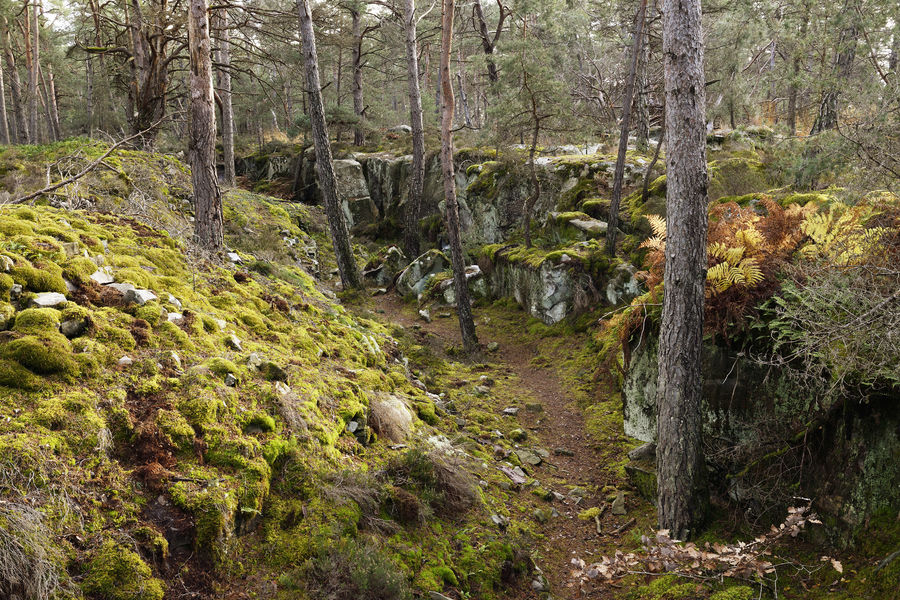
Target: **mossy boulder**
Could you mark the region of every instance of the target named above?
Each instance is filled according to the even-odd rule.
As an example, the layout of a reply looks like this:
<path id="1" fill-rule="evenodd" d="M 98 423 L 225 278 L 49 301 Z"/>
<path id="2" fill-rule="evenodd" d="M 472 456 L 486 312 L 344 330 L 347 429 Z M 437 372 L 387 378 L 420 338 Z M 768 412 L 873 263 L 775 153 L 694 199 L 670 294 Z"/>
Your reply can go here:
<path id="1" fill-rule="evenodd" d="M 58 332 L 61 320 L 61 315 L 60 311 L 50 308 L 30 308 L 17 313 L 13 327 L 14 331 L 24 334 L 41 336 Z"/>
<path id="2" fill-rule="evenodd" d="M 72 377 L 78 374 L 78 366 L 73 357 L 70 343 L 63 335 L 56 333 L 49 334 L 45 333 L 40 336 L 30 335 L 11 341 L 0 347 L 0 357 L 13 360 L 37 374 L 59 374 Z"/>
<path id="3" fill-rule="evenodd" d="M 164 583 L 153 576 L 151 568 L 134 552 L 110 541 L 105 543 L 88 564 L 82 588 L 87 595 L 105 600 L 162 600 L 164 593 Z"/>

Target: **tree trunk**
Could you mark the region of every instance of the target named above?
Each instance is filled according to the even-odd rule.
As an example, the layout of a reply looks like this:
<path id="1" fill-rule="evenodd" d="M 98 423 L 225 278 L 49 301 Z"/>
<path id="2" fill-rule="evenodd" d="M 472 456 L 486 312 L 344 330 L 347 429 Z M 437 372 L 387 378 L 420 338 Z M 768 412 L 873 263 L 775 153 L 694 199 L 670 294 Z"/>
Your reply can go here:
<path id="1" fill-rule="evenodd" d="M 5 64 L 9 73 L 10 89 L 10 95 L 13 107 L 13 111 L 15 119 L 15 139 L 17 143 L 28 143 L 30 138 L 28 130 L 25 109 L 24 100 L 22 96 L 22 87 L 15 60 L 15 57 L 12 51 L 8 20 L 4 16 L 3 21 L 3 48 Z"/>
<path id="2" fill-rule="evenodd" d="M 216 169 L 215 145 L 216 141 L 215 109 L 213 87 L 210 32 L 206 0 L 189 0 L 188 28 L 190 55 L 190 131 L 189 136 L 195 215 L 195 235 L 200 245 L 214 251 L 222 249 L 224 245 L 222 204 Z"/>
<path id="3" fill-rule="evenodd" d="M 93 134 L 94 115 L 95 111 L 94 104 L 94 78 L 93 61 L 92 57 L 89 53 L 86 58 L 85 67 L 86 86 L 85 95 L 86 108 L 87 114 L 86 118 L 87 126 L 87 133 L 89 137 Z"/>
<path id="4" fill-rule="evenodd" d="M 39 0 L 32 0 L 30 18 L 27 9 L 24 16 L 26 24 L 26 56 L 30 57 L 28 67 L 28 108 L 29 130 L 33 142 L 39 142 L 38 114 L 39 97 L 38 80 L 39 58 Z"/>
<path id="5" fill-rule="evenodd" d="M 10 132 L 8 124 L 8 117 L 5 96 L 5 84 L 2 66 L 0 66 L 0 140 L 5 145 L 10 145 Z"/>
<path id="6" fill-rule="evenodd" d="M 650 129 L 649 83 L 650 51 L 649 36 L 645 35 L 641 37 L 639 58 L 636 76 L 636 94 L 634 104 L 634 108 L 636 115 L 636 121 L 635 125 L 637 142 L 637 148 L 643 152 L 647 150 L 649 145 Z M 652 20 L 653 10 L 651 6 L 649 16 Z M 645 24 L 648 19 L 645 15 Z"/>
<path id="7" fill-rule="evenodd" d="M 412 131 L 412 158 L 408 198 L 406 208 L 403 244 L 406 255 L 411 261 L 419 255 L 420 249 L 418 225 L 424 186 L 425 168 L 425 148 L 423 114 L 419 82 L 417 49 L 416 45 L 417 27 L 415 8 L 415 0 L 404 0 L 405 38 L 405 46 L 407 62 L 407 76 L 410 112 L 410 124 Z"/>
<path id="8" fill-rule="evenodd" d="M 304 63 L 309 114 L 316 156 L 316 168 L 337 262 L 344 289 L 361 289 L 363 285 L 359 270 L 354 259 L 346 221 L 337 194 L 336 182 L 323 105 L 316 47 L 311 14 L 308 0 L 297 0 L 302 48 L 301 55 Z"/>
<path id="9" fill-rule="evenodd" d="M 659 528 L 670 530 L 673 538 L 684 539 L 697 532 L 704 519 L 708 503 L 705 467 L 701 442 L 701 359 L 708 218 L 705 110 L 705 91 L 700 0 L 665 0 L 663 11 L 663 51 L 665 58 L 667 169 L 667 239 L 665 251 L 664 297 L 659 346 L 657 461 Z"/>
<path id="10" fill-rule="evenodd" d="M 211 16 L 212 28 L 217 32 L 218 44 L 216 54 L 216 62 L 219 66 L 216 70 L 218 91 L 221 104 L 224 171 L 223 183 L 227 186 L 233 186 L 235 182 L 234 133 L 234 117 L 232 100 L 230 38 L 230 31 L 227 21 L 227 8 L 221 8 L 214 11 Z"/>
<path id="11" fill-rule="evenodd" d="M 46 84 L 46 92 L 51 129 L 56 140 L 62 140 L 62 135 L 60 122 L 55 79 L 52 68 L 52 64 L 48 62 L 47 67 Z M 44 78 L 43 69 L 41 72 L 42 82 Z"/>
<path id="12" fill-rule="evenodd" d="M 129 88 L 129 97 L 131 108 L 127 117 L 133 134 L 147 130 L 165 116 L 168 90 L 167 50 L 168 36 L 158 35 L 157 30 L 166 26 L 163 22 L 164 11 L 151 14 L 153 21 L 146 24 L 139 0 L 130 0 L 130 15 L 127 20 L 131 41 L 131 58 L 130 62 L 132 79 Z M 154 129 L 141 136 L 140 144 L 146 148 L 153 148 L 157 134 Z"/>
<path id="13" fill-rule="evenodd" d="M 629 68 L 622 107 L 623 111 L 621 125 L 617 159 L 615 167 L 613 189 L 609 212 L 607 235 L 607 251 L 611 258 L 615 255 L 616 234 L 618 225 L 618 215 L 621 198 L 624 175 L 624 165 L 626 156 L 632 104 L 638 60 L 643 36 L 644 17 L 646 12 L 647 0 L 641 0 L 637 16 Z"/>
<path id="14" fill-rule="evenodd" d="M 466 127 L 472 128 L 472 124 L 468 102 L 468 101 L 463 82 L 463 75 L 460 69 L 457 73 L 457 80 L 460 97 L 460 102 L 463 112 Z"/>
<path id="15" fill-rule="evenodd" d="M 465 272 L 465 262 L 460 238 L 459 217 L 459 209 L 456 195 L 452 132 L 454 104 L 450 67 L 454 9 L 454 0 L 442 0 L 442 15 L 440 67 L 441 103 L 441 160 L 445 202 L 445 220 L 450 246 L 456 296 L 457 309 L 464 351 L 471 356 L 478 351 L 478 344 Z"/>
<path id="16" fill-rule="evenodd" d="M 356 9 L 351 10 L 353 46 L 352 53 L 352 92 L 354 113 L 358 121 L 354 129 L 354 145 L 359 146 L 363 145 L 365 141 L 365 137 L 363 125 L 364 107 L 362 84 L 362 48 L 363 38 L 360 12 Z"/>
<path id="17" fill-rule="evenodd" d="M 500 5 L 501 14 L 497 29 L 493 38 L 489 35 L 480 0 L 474 0 L 474 11 L 477 21 L 478 29 L 487 66 L 489 79 L 492 85 L 498 82 L 499 78 L 499 74 L 496 64 L 493 59 L 493 54 L 505 17 L 504 7 Z"/>
<path id="18" fill-rule="evenodd" d="M 833 64 L 832 78 L 821 100 L 818 114 L 809 135 L 816 134 L 826 130 L 836 128 L 838 124 L 839 114 L 838 102 L 840 94 L 840 86 L 847 84 L 853 66 L 859 34 L 859 25 L 855 17 L 850 17 L 852 21 L 850 25 L 841 30 Z M 852 13 L 855 9 L 849 3 L 845 8 L 845 12 Z"/>
<path id="19" fill-rule="evenodd" d="M 541 190 L 540 180 L 537 175 L 535 157 L 542 118 L 539 113 L 536 95 L 530 85 L 528 72 L 523 61 L 522 66 L 522 75 L 523 87 L 529 95 L 532 121 L 532 136 L 528 161 L 531 187 L 531 192 L 526 200 L 524 208 L 524 227 L 525 244 L 528 249 L 532 247 L 531 231 L 532 215 L 535 204 L 540 196 Z"/>
<path id="20" fill-rule="evenodd" d="M 41 96 L 41 103 L 44 110 L 44 114 L 46 118 L 46 124 L 47 138 L 52 142 L 58 141 L 57 131 L 54 125 L 54 121 L 49 88 L 44 72 L 43 68 L 39 68 L 38 72 L 39 78 L 39 89 Z"/>

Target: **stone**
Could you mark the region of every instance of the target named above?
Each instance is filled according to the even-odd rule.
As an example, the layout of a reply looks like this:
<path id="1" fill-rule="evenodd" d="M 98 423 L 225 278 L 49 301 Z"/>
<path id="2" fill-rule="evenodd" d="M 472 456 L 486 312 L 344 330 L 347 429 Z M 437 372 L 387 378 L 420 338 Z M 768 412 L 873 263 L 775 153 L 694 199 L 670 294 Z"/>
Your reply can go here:
<path id="1" fill-rule="evenodd" d="M 539 508 L 533 511 L 533 516 L 538 522 L 542 523 L 546 523 L 552 518 L 552 513 L 549 509 Z"/>
<path id="2" fill-rule="evenodd" d="M 234 350 L 239 352 L 243 351 L 241 340 L 233 333 L 226 336 L 225 341 L 226 346 Z"/>
<path id="3" fill-rule="evenodd" d="M 568 449 L 559 447 L 561 448 L 554 448 L 553 453 L 558 456 L 566 456 L 570 457 L 574 456 L 574 452 Z"/>
<path id="4" fill-rule="evenodd" d="M 66 288 L 67 293 L 71 294 L 77 291 L 77 286 L 67 279 L 64 278 L 63 280 Z"/>
<path id="5" fill-rule="evenodd" d="M 10 289 L 10 298 L 14 300 L 20 297 L 22 293 L 24 288 L 21 284 L 14 284 Z"/>
<path id="6" fill-rule="evenodd" d="M 527 412 L 536 413 L 543 412 L 543 405 L 539 403 L 526 403 L 525 408 Z"/>
<path id="7" fill-rule="evenodd" d="M 494 524 L 504 530 L 509 524 L 509 519 L 505 517 L 496 514 L 492 514 L 490 518 Z"/>
<path id="8" fill-rule="evenodd" d="M 106 286 L 113 289 L 118 291 L 124 295 L 131 291 L 137 289 L 132 284 L 124 283 L 111 283 Z"/>
<path id="9" fill-rule="evenodd" d="M 238 382 L 236 377 L 231 373 L 227 373 L 224 382 L 226 386 L 231 387 L 235 387 Z"/>
<path id="10" fill-rule="evenodd" d="M 496 382 L 491 378 L 485 375 L 481 375 L 479 379 L 480 383 L 484 386 L 489 388 L 493 386 Z"/>
<path id="11" fill-rule="evenodd" d="M 109 272 L 108 268 L 100 268 L 90 275 L 90 279 L 96 283 L 100 285 L 104 285 L 109 284 L 114 282 L 114 278 Z"/>
<path id="12" fill-rule="evenodd" d="M 432 319 L 431 318 L 430 312 L 426 309 L 420 309 L 418 312 L 419 317 L 427 323 L 431 323 Z"/>
<path id="13" fill-rule="evenodd" d="M 15 265 L 14 261 L 9 257 L 5 255 L 0 255 L 0 271 L 9 272 Z"/>
<path id="14" fill-rule="evenodd" d="M 174 312 L 168 312 L 166 318 L 171 323 L 178 325 L 184 321 L 184 317 L 182 313 Z"/>
<path id="15" fill-rule="evenodd" d="M 148 290 L 139 289 L 135 289 L 125 293 L 125 299 L 126 303 L 134 303 L 142 306 L 148 302 L 156 300 L 157 296 L 152 292 Z"/>
<path id="16" fill-rule="evenodd" d="M 538 593 L 547 592 L 549 588 L 545 578 L 541 575 L 532 580 L 531 585 L 532 590 Z"/>
<path id="17" fill-rule="evenodd" d="M 528 436 L 527 432 L 522 429 L 518 428 L 513 430 L 509 434 L 509 438 L 516 442 L 520 442 L 526 440 Z"/>
<path id="18" fill-rule="evenodd" d="M 373 394 L 369 399 L 369 425 L 380 438 L 384 438 L 392 442 L 399 443 L 407 441 L 412 431 L 413 416 L 405 401 L 397 395 L 385 393 Z"/>
<path id="19" fill-rule="evenodd" d="M 622 516 L 627 514 L 625 503 L 625 497 L 624 492 L 618 491 L 615 498 L 612 503 L 611 508 L 611 512 L 613 515 Z"/>
<path id="20" fill-rule="evenodd" d="M 170 293 L 167 293 L 167 298 L 169 302 L 170 303 L 175 306 L 178 310 L 182 310 L 182 305 L 181 301 L 176 298 L 175 296 Z"/>
<path id="21" fill-rule="evenodd" d="M 530 450 L 524 449 L 518 449 L 514 451 L 514 452 L 521 462 L 534 466 L 539 466 L 542 462 L 542 458 L 536 453 Z"/>
<path id="22" fill-rule="evenodd" d="M 338 195 L 349 229 L 357 226 L 376 223 L 379 217 L 379 212 L 377 207 L 370 196 L 369 190 L 363 174 L 362 166 L 358 161 L 351 159 L 333 160 Z"/>
<path id="23" fill-rule="evenodd" d="M 227 324 L 225 320 L 218 318 L 214 318 L 214 322 L 216 323 L 220 330 L 224 330 L 227 326 Z"/>
<path id="24" fill-rule="evenodd" d="M 422 294 L 429 280 L 437 274 L 449 268 L 450 262 L 446 255 L 437 249 L 431 249 L 414 260 L 401 272 L 396 281 L 397 292 L 404 296 L 409 295 L 418 296 Z"/>
<path id="25" fill-rule="evenodd" d="M 412 135 L 412 127 L 408 125 L 402 124 L 401 125 L 397 125 L 390 128 L 388 130 L 389 133 L 402 134 Z"/>
<path id="26" fill-rule="evenodd" d="M 508 407 L 503 409 L 502 413 L 506 416 L 515 416 L 519 413 L 519 408 L 517 407 Z"/>
<path id="27" fill-rule="evenodd" d="M 392 285 L 397 275 L 408 265 L 408 261 L 404 253 L 397 246 L 392 245 L 379 255 L 368 262 L 362 274 L 367 278 L 373 280 L 377 286 L 388 286 Z"/>
<path id="28" fill-rule="evenodd" d="M 62 322 L 60 325 L 60 332 L 66 337 L 71 339 L 77 337 L 83 333 L 87 327 L 87 321 L 83 319 L 70 319 Z"/>
<path id="29" fill-rule="evenodd" d="M 0 331 L 4 331 L 14 322 L 15 310 L 13 306 L 7 303 L 0 302 Z"/>
<path id="30" fill-rule="evenodd" d="M 632 460 L 648 460 L 655 459 L 656 445 L 654 442 L 648 442 L 628 452 L 628 457 Z"/>
<path id="31" fill-rule="evenodd" d="M 132 365 L 133 363 L 133 359 L 126 355 L 117 360 L 117 365 L 120 367 L 127 367 Z"/>
<path id="32" fill-rule="evenodd" d="M 499 343 L 495 341 L 491 341 L 493 342 L 488 343 L 486 348 L 488 352 L 493 353 L 497 352 L 499 349 Z"/>
<path id="33" fill-rule="evenodd" d="M 80 250 L 78 242 L 67 242 L 62 244 L 62 247 L 67 256 L 70 257 L 78 256 L 80 254 Z"/>
<path id="34" fill-rule="evenodd" d="M 243 264 L 243 260 L 237 253 L 233 252 L 229 252 L 225 254 L 229 261 L 234 264 Z"/>
<path id="35" fill-rule="evenodd" d="M 607 283 L 605 291 L 606 297 L 609 303 L 614 305 L 624 301 L 630 300 L 640 295 L 643 291 L 643 287 L 640 281 L 636 278 L 637 269 L 629 263 L 623 263 L 617 266 L 612 276 Z"/>
<path id="36" fill-rule="evenodd" d="M 475 386 L 474 390 L 477 395 L 481 396 L 485 396 L 489 394 L 491 390 L 487 387 L 483 385 L 477 385 L 479 386 Z"/>
<path id="37" fill-rule="evenodd" d="M 30 302 L 30 306 L 40 308 L 55 308 L 66 304 L 67 300 L 64 295 L 56 292 L 43 292 L 35 295 Z"/>
<path id="38" fill-rule="evenodd" d="M 465 275 L 471 298 L 475 300 L 486 298 L 489 292 L 487 284 L 479 265 L 471 265 L 466 267 L 465 271 Z M 455 282 L 453 278 L 448 278 L 440 283 L 439 290 L 443 302 L 448 305 L 455 305 L 456 301 Z"/>
<path id="39" fill-rule="evenodd" d="M 168 351 L 162 356 L 161 361 L 163 365 L 173 369 L 176 371 L 180 371 L 182 369 L 182 365 L 180 357 L 176 352 L 172 351 Z"/>
<path id="40" fill-rule="evenodd" d="M 263 360 L 261 356 L 256 352 L 252 352 L 248 357 L 246 363 L 248 367 L 255 368 L 259 368 L 263 364 Z"/>
<path id="41" fill-rule="evenodd" d="M 356 433 L 360 426 L 358 422 L 354 420 L 347 423 L 346 430 L 350 433 Z"/>

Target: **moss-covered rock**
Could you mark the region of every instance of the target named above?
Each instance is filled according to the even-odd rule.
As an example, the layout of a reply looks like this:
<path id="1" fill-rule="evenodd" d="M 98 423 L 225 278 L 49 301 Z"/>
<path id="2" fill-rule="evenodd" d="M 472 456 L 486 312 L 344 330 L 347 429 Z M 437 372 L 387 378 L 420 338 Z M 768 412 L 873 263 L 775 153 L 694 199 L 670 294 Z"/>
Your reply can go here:
<path id="1" fill-rule="evenodd" d="M 84 592 L 90 596 L 107 600 L 162 600 L 165 592 L 163 582 L 153 576 L 152 570 L 136 553 L 111 541 L 105 543 L 95 554 L 87 566 L 82 588 Z"/>
<path id="2" fill-rule="evenodd" d="M 71 344 L 65 337 L 57 333 L 46 333 L 38 337 L 34 335 L 29 335 L 12 341 L 0 346 L 0 357 L 13 360 L 37 374 L 59 374 L 70 377 L 78 374 L 78 367 L 72 355 Z"/>

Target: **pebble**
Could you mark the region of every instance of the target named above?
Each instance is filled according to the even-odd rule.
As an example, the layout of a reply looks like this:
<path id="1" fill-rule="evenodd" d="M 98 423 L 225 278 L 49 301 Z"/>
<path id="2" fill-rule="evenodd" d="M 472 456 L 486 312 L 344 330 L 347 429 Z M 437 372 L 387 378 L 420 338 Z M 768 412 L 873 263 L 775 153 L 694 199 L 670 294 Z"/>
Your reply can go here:
<path id="1" fill-rule="evenodd" d="M 519 408 L 517 407 L 508 407 L 502 410 L 503 414 L 507 416 L 515 416 L 519 413 Z"/>
<path id="2" fill-rule="evenodd" d="M 611 509 L 611 514 L 621 516 L 626 515 L 625 496 L 623 492 L 619 491 L 617 494 L 615 499 L 612 504 Z"/>
<path id="3" fill-rule="evenodd" d="M 235 334 L 231 334 L 225 338 L 225 342 L 227 346 L 237 351 L 241 351 L 243 350 L 241 341 Z"/>
<path id="4" fill-rule="evenodd" d="M 231 387 L 235 387 L 237 384 L 237 379 L 232 373 L 228 373 L 225 378 L 224 382 L 226 386 Z"/>
<path id="5" fill-rule="evenodd" d="M 132 360 L 128 355 L 122 357 L 117 361 L 117 365 L 120 367 L 124 367 L 131 366 L 133 363 L 133 358 Z"/>
<path id="6" fill-rule="evenodd" d="M 574 452 L 565 448 L 555 448 L 553 451 L 554 454 L 560 456 L 567 456 L 571 457 L 574 456 Z"/>
<path id="7" fill-rule="evenodd" d="M 489 352 L 493 353 L 498 351 L 500 346 L 499 347 L 499 343 L 495 342 L 491 342 L 489 343 L 488 343 L 486 348 L 488 352 Z"/>
<path id="8" fill-rule="evenodd" d="M 31 306 L 42 308 L 51 308 L 66 304 L 67 300 L 64 295 L 56 292 L 44 292 L 36 295 L 30 302 Z"/>

